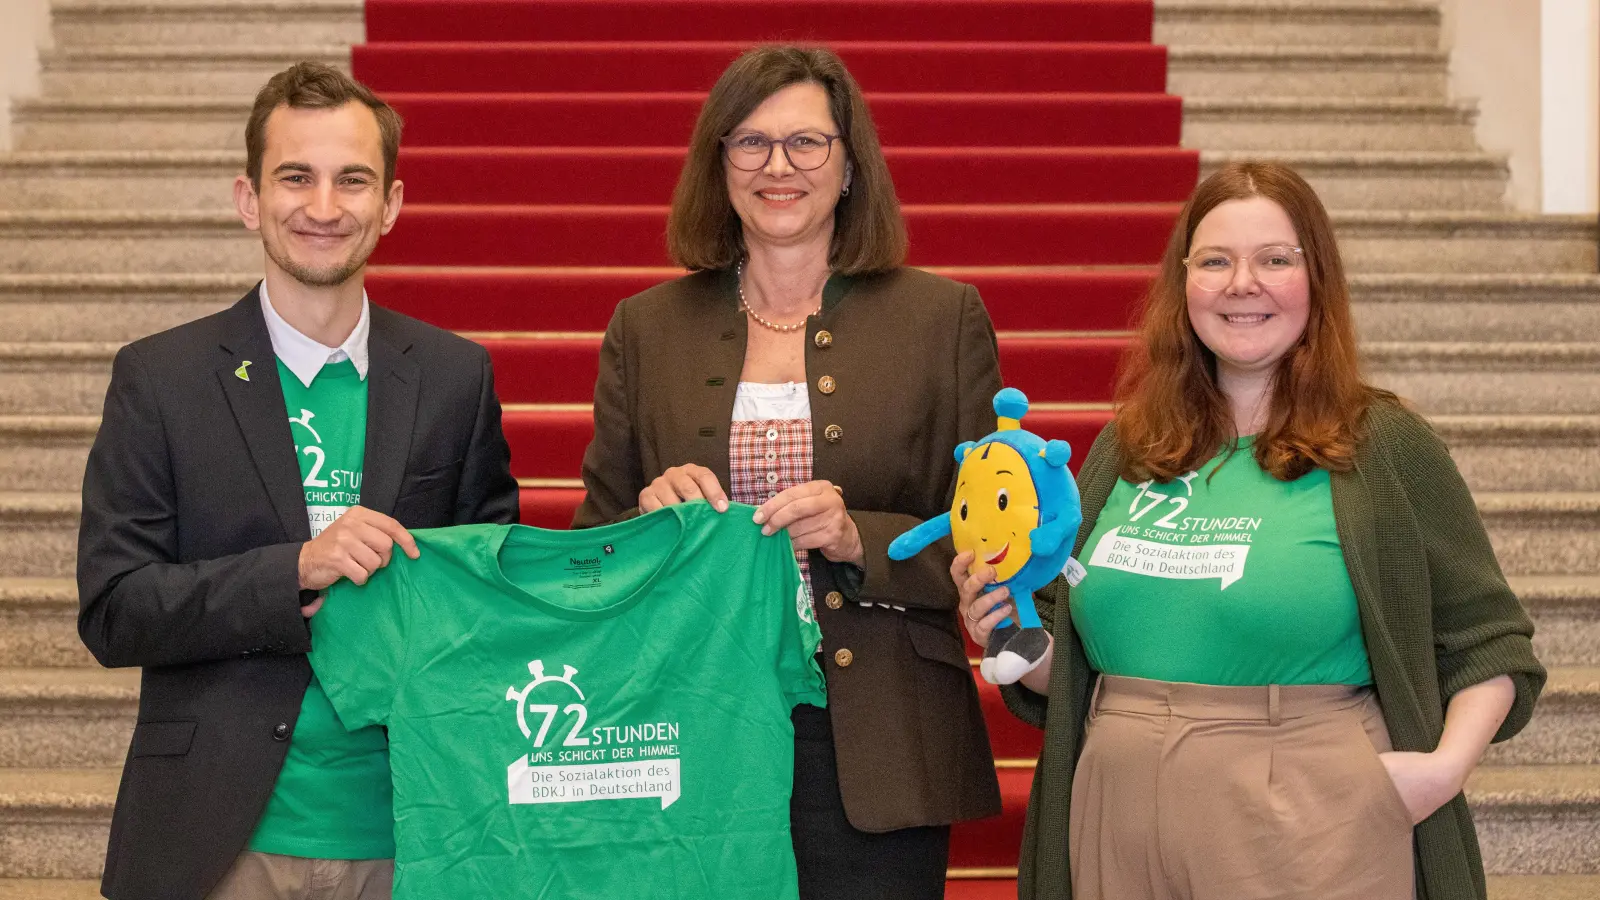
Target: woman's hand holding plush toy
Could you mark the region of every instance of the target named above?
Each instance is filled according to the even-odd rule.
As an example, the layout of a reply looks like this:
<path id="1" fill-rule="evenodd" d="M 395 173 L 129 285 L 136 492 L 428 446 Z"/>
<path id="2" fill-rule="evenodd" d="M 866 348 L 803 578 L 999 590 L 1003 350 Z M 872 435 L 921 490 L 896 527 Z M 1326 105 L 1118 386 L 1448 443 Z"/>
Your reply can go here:
<path id="1" fill-rule="evenodd" d="M 763 526 L 763 533 L 770 535 L 787 527 L 795 551 L 818 550 L 831 562 L 848 563 L 865 568 L 865 555 L 856 524 L 849 515 L 840 491 L 828 480 L 815 480 L 786 489 L 764 503 L 753 516 L 753 521 Z"/>
<path id="2" fill-rule="evenodd" d="M 994 629 L 1013 614 L 1009 588 L 1004 586 L 984 594 L 983 588 L 995 581 L 996 571 L 993 566 L 982 566 L 968 574 L 974 559 L 973 551 L 964 551 L 954 558 L 950 572 L 959 593 L 958 613 L 967 632 L 977 645 L 986 649 Z M 1053 654 L 1053 637 L 1051 637 L 1049 650 L 1039 666 L 1021 678 L 1018 683 L 1042 695 L 1048 695 L 1048 680 Z"/>

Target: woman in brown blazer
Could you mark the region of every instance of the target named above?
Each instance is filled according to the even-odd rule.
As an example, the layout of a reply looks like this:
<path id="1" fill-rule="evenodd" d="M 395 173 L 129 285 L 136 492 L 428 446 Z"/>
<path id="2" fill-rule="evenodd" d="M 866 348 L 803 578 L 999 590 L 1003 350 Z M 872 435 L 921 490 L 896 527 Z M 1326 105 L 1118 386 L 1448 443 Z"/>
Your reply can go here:
<path id="1" fill-rule="evenodd" d="M 953 447 L 993 430 L 992 396 L 1000 387 L 994 330 L 974 288 L 903 266 L 906 238 L 894 189 L 861 92 L 834 53 L 823 49 L 765 46 L 741 56 L 723 73 L 700 113 L 668 223 L 669 251 L 691 273 L 621 302 L 606 332 L 595 396 L 595 436 L 583 459 L 587 496 L 573 523 L 583 528 L 700 497 L 725 510 L 729 500 L 756 505 L 755 520 L 771 530 L 787 528 L 811 583 L 829 695 L 829 709 L 798 706 L 792 827 L 802 897 L 932 900 L 943 897 L 950 823 L 999 813 L 998 786 L 975 687 L 954 614 L 958 595 L 948 575 L 951 547 L 892 563 L 885 553 L 894 536 L 947 509 L 955 468 Z"/>

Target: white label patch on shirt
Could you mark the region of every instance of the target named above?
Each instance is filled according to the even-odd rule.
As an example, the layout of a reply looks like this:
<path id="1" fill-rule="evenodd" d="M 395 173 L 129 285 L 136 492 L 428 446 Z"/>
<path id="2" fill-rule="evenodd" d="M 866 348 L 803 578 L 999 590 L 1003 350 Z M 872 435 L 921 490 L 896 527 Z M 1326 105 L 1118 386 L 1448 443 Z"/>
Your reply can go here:
<path id="1" fill-rule="evenodd" d="M 1154 577 L 1184 580 L 1218 578 L 1223 590 L 1243 577 L 1245 565 L 1250 547 L 1244 544 L 1212 544 L 1195 547 L 1179 546 L 1136 538 L 1114 531 L 1104 534 L 1090 555 L 1089 564 Z"/>
<path id="2" fill-rule="evenodd" d="M 1244 577 L 1246 564 L 1254 537 L 1264 521 L 1258 517 L 1203 518 L 1183 515 L 1188 508 L 1197 471 L 1164 485 L 1144 481 L 1129 507 L 1129 523 L 1103 535 L 1091 553 L 1087 564 L 1152 577 L 1182 580 L 1219 579 L 1219 590 L 1224 590 Z M 1173 493 L 1157 491 L 1158 487 Z"/>
<path id="3" fill-rule="evenodd" d="M 576 682 L 577 668 L 563 664 L 561 676 L 547 674 L 542 660 L 532 660 L 527 667 L 534 679 L 521 689 L 508 687 L 505 700 L 515 702 L 518 728 L 532 744 L 532 751 L 520 756 L 507 767 L 508 802 L 513 805 L 659 798 L 661 809 L 667 809 L 681 797 L 682 785 L 678 743 L 681 726 L 675 721 L 586 728 L 589 701 Z M 537 691 L 540 699 L 554 702 L 530 703 Z"/>

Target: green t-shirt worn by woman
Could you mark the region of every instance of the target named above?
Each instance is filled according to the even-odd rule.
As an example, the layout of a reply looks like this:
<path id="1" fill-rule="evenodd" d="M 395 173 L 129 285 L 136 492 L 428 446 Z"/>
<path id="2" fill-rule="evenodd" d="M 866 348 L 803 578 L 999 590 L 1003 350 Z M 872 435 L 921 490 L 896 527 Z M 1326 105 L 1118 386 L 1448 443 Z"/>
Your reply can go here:
<path id="1" fill-rule="evenodd" d="M 1246 438 L 1190 473 L 1166 483 L 1117 481 L 1083 550 L 1089 575 L 1070 595 L 1071 614 L 1091 664 L 1102 673 L 1167 681 L 1219 685 L 1308 684 L 1371 684 L 1372 677 L 1355 598 L 1335 526 L 1328 471 L 1317 469 L 1291 482 L 1279 481 L 1260 468 L 1251 451 L 1253 438 Z"/>

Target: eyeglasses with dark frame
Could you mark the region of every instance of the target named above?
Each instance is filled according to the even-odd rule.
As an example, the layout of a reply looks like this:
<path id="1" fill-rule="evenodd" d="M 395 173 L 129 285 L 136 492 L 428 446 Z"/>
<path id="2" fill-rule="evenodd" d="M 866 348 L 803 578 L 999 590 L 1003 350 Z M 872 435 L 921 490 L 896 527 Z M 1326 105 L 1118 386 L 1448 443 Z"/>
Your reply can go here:
<path id="1" fill-rule="evenodd" d="M 811 131 L 802 131 L 784 138 L 772 138 L 756 132 L 743 132 L 725 136 L 720 139 L 728 162 L 741 171 L 759 171 L 767 166 L 775 145 L 781 145 L 789 165 L 799 171 L 813 171 L 826 165 L 831 156 L 832 143 L 843 138 L 843 134 L 829 134 Z"/>

